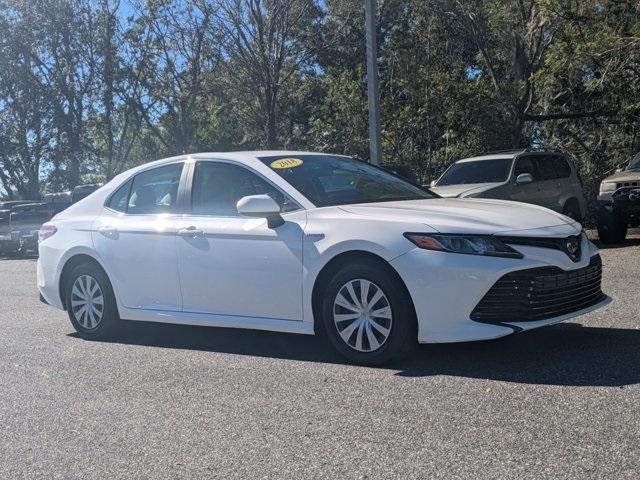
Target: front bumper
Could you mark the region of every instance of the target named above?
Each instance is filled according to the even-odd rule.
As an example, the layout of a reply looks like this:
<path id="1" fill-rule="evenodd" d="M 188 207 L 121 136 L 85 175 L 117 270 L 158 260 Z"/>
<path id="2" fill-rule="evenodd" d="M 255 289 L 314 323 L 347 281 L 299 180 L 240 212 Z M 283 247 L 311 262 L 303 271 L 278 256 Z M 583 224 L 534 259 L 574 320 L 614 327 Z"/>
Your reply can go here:
<path id="1" fill-rule="evenodd" d="M 602 212 L 613 213 L 622 217 L 627 218 L 640 216 L 640 188 L 634 187 L 622 187 L 611 194 L 602 194 L 597 197 L 597 201 L 598 209 Z"/>
<path id="2" fill-rule="evenodd" d="M 477 322 L 470 318 L 471 313 L 485 295 L 500 278 L 511 272 L 538 267 L 555 266 L 565 270 L 573 270 L 587 267 L 592 256 L 597 254 L 597 249 L 583 234 L 581 247 L 583 252 L 580 261 L 574 262 L 562 251 L 538 247 L 518 245 L 512 246 L 525 255 L 523 259 L 515 259 L 467 255 L 429 251 L 416 248 L 390 262 L 403 280 L 412 298 L 418 319 L 418 342 L 423 343 L 442 343 L 494 339 L 514 333 L 560 322 L 602 307 L 610 301 L 606 298 L 584 309 L 544 320 L 524 322 L 517 318 L 496 325 Z"/>

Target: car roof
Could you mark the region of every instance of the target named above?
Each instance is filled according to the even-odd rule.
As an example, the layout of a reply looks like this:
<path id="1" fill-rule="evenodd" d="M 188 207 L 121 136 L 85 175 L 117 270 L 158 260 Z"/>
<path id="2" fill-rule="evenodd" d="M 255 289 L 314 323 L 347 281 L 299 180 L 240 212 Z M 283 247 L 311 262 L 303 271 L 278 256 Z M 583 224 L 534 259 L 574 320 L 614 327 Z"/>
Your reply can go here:
<path id="1" fill-rule="evenodd" d="M 143 166 L 147 166 L 155 164 L 170 163 L 174 161 L 187 158 L 200 159 L 218 159 L 241 160 L 253 160 L 262 157 L 284 156 L 293 155 L 322 155 L 343 156 L 345 155 L 337 155 L 324 152 L 296 151 L 294 150 L 256 150 L 252 151 L 217 152 L 205 152 L 186 154 L 167 158 L 144 164 Z"/>
<path id="2" fill-rule="evenodd" d="M 124 172 L 112 179 L 118 181 L 122 180 L 122 176 L 128 177 L 133 174 L 162 165 L 174 163 L 178 161 L 190 160 L 230 160 L 250 165 L 255 162 L 263 163 L 258 158 L 265 157 L 284 156 L 307 155 L 327 155 L 345 157 L 349 157 L 344 155 L 321 152 L 298 151 L 292 150 L 256 150 L 252 151 L 216 152 L 204 152 L 179 155 L 145 163 Z"/>
<path id="3" fill-rule="evenodd" d="M 505 153 L 503 154 L 496 154 L 484 155 L 466 158 L 458 160 L 454 163 L 463 163 L 475 161 L 481 161 L 501 159 L 513 159 L 518 153 Z"/>
<path id="4" fill-rule="evenodd" d="M 520 149 L 518 150 L 511 150 L 499 152 L 493 152 L 481 155 L 479 155 L 458 160 L 453 163 L 461 163 L 475 161 L 493 160 L 500 159 L 513 159 L 523 153 L 526 153 L 532 155 L 561 155 L 561 153 L 557 151 L 532 151 L 525 149 Z"/>
<path id="5" fill-rule="evenodd" d="M 67 215 L 76 213 L 80 211 L 89 211 L 93 208 L 101 207 L 111 194 L 125 182 L 131 179 L 138 174 L 154 168 L 183 161 L 206 160 L 226 160 L 239 163 L 260 172 L 277 185 L 282 188 L 283 180 L 258 158 L 265 157 L 307 155 L 327 155 L 345 157 L 349 156 L 322 152 L 315 152 L 291 150 L 254 150 L 250 151 L 218 152 L 203 152 L 179 155 L 145 163 L 127 170 L 117 175 L 91 195 L 71 206 L 59 215 Z M 310 208 L 313 204 L 301 194 L 297 192 L 290 192 L 291 196 L 302 205 Z"/>

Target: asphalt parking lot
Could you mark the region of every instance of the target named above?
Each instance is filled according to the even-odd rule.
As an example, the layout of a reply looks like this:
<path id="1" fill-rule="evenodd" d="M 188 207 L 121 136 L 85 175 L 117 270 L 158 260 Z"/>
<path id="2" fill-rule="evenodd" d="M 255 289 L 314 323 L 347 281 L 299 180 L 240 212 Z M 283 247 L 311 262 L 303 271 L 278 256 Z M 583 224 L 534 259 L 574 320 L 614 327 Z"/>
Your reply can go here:
<path id="1" fill-rule="evenodd" d="M 40 304 L 35 291 L 35 260 L 0 260 L 0 478 L 415 478 L 639 478 L 640 463 L 640 235 L 621 247 L 602 250 L 605 272 L 603 289 L 614 299 L 608 307 L 568 323 L 494 341 L 471 344 L 422 346 L 412 358 L 387 368 L 368 368 L 345 365 L 318 338 L 261 332 L 133 323 L 119 338 L 109 342 L 91 342 L 78 339 L 64 313 Z"/>

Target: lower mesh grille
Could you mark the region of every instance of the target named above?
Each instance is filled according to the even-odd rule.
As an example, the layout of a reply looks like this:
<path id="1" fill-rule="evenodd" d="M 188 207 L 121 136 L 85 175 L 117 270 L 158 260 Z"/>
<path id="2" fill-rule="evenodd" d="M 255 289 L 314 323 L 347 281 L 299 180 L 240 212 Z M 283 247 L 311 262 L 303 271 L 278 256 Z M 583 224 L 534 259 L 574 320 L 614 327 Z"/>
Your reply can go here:
<path id="1" fill-rule="evenodd" d="M 544 267 L 512 272 L 499 279 L 473 310 L 470 319 L 485 323 L 499 323 L 507 321 L 534 321 L 547 319 L 559 316 L 586 308 L 600 301 L 604 296 L 601 290 L 602 263 L 600 256 L 596 255 L 591 260 L 589 265 L 581 269 L 566 271 L 556 267 Z"/>

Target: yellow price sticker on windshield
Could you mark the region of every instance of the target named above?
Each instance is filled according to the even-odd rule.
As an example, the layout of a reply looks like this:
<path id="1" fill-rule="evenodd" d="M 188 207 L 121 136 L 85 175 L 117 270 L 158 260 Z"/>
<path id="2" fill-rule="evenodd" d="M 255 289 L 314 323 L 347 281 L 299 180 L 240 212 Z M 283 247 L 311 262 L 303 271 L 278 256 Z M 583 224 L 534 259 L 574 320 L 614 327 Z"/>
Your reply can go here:
<path id="1" fill-rule="evenodd" d="M 297 167 L 303 164 L 303 160 L 296 158 L 285 158 L 274 161 L 270 164 L 271 168 L 276 169 L 284 169 Z"/>

